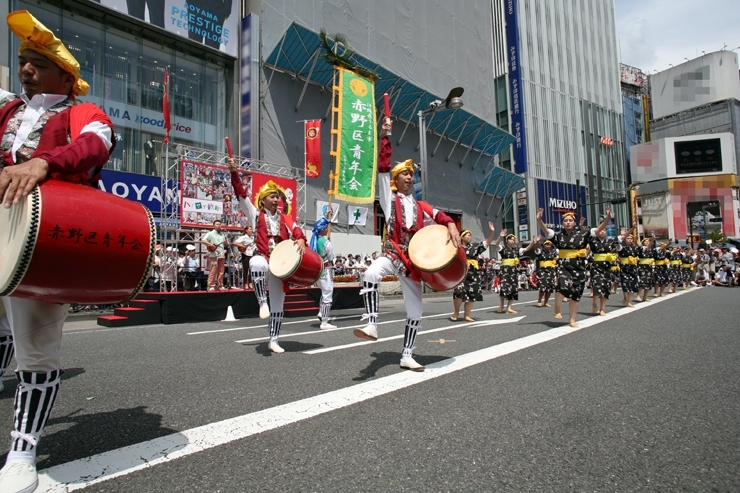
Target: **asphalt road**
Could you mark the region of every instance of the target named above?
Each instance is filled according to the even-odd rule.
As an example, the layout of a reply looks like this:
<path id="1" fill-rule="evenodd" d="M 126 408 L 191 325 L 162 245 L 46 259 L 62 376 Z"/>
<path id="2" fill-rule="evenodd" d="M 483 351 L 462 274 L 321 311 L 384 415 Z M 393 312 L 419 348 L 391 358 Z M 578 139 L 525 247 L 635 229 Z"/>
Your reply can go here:
<path id="1" fill-rule="evenodd" d="M 521 293 L 516 316 L 493 313 L 498 300 L 490 295 L 476 305 L 475 324 L 448 321 L 452 296 L 427 298 L 415 358 L 429 368 L 422 374 L 399 369 L 404 313 L 402 300 L 382 300 L 378 343 L 363 342 L 352 335 L 362 310 L 335 311 L 337 330 L 320 332 L 317 319 L 286 319 L 280 338 L 285 354 L 268 354 L 265 322 L 255 318 L 230 322 L 106 329 L 90 321 L 70 319 L 64 330 L 63 359 L 65 370 L 60 397 L 39 446 L 38 466 L 42 483 L 38 491 L 66 491 L 82 487 L 87 492 L 266 492 L 699 491 L 740 491 L 740 372 L 739 289 L 707 288 L 685 291 L 628 309 L 620 305 L 621 294 L 611 296 L 607 318 L 590 315 L 590 298 L 582 299 L 578 331 L 552 318 L 552 309 L 535 307 L 536 292 Z M 6 390 L 0 394 L 0 415 L 7 430 L 11 424 L 14 375 L 4 376 Z"/>

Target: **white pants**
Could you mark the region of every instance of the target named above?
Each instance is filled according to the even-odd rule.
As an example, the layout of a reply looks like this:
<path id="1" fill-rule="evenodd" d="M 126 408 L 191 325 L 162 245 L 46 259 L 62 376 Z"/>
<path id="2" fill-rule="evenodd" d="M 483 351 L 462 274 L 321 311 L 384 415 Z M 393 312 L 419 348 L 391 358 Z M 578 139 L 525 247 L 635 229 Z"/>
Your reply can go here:
<path id="1" fill-rule="evenodd" d="M 323 273 L 317 282 L 322 294 L 321 300 L 321 304 L 326 304 L 331 305 L 333 300 L 333 287 L 334 287 L 332 274 L 331 273 L 331 269 L 324 269 Z"/>
<path id="2" fill-rule="evenodd" d="M 405 305 L 406 313 L 408 319 L 415 320 L 421 319 L 423 311 L 422 290 L 422 285 L 420 281 L 415 281 L 410 277 L 406 277 L 403 273 L 404 268 L 397 269 L 389 258 L 383 256 L 378 258 L 366 269 L 363 281 L 366 283 L 379 284 L 382 278 L 387 275 L 395 275 L 399 278 Z"/>
<path id="3" fill-rule="evenodd" d="M 267 282 L 269 291 L 269 304 L 271 313 L 278 313 L 283 311 L 285 296 L 283 289 L 284 285 L 283 280 L 275 276 L 269 271 L 269 267 L 267 259 L 260 255 L 254 255 L 250 261 L 250 270 L 253 272 L 264 272 L 267 278 Z"/>
<path id="4" fill-rule="evenodd" d="M 61 369 L 60 352 L 63 325 L 68 313 L 69 304 L 55 304 L 13 297 L 1 297 L 5 309 L 7 321 L 2 321 L 0 316 L 0 336 L 12 335 L 15 348 L 15 355 L 19 371 L 36 372 L 49 372 Z"/>

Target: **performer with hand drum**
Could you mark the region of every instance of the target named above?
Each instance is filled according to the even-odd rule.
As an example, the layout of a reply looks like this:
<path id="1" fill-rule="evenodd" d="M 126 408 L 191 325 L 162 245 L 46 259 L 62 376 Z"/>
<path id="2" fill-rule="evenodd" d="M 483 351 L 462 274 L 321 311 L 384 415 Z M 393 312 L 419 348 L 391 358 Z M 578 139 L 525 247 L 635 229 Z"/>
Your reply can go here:
<path id="1" fill-rule="evenodd" d="M 283 353 L 284 349 L 277 343 L 284 313 L 283 309 L 285 297 L 284 281 L 270 271 L 269 259 L 276 247 L 282 242 L 290 241 L 292 244 L 288 247 L 301 257 L 306 253 L 306 238 L 301 228 L 286 214 L 279 210 L 280 199 L 286 200 L 277 184 L 270 180 L 260 189 L 255 201 L 259 211 L 247 195 L 238 174 L 236 161 L 230 157 L 229 162 L 232 184 L 241 209 L 246 215 L 247 222 L 255 226 L 257 249 L 249 264 L 255 293 L 260 307 L 258 316 L 263 319 L 270 318 L 268 327 L 270 339 L 268 349 L 274 353 Z M 270 297 L 269 306 L 266 289 L 269 284 Z"/>
<path id="2" fill-rule="evenodd" d="M 397 275 L 400 281 L 407 315 L 404 337 L 404 346 L 400 366 L 413 371 L 424 371 L 424 366 L 414 360 L 413 353 L 416 334 L 420 327 L 423 310 L 421 276 L 408 257 L 408 245 L 415 234 L 426 226 L 436 223 L 448 227 L 448 241 L 457 249 L 460 244 L 459 232 L 452 219 L 441 211 L 433 208 L 425 202 L 417 201 L 412 190 L 414 169 L 412 161 L 406 160 L 391 167 L 392 148 L 389 136 L 392 126 L 390 118 L 386 118 L 382 127 L 380 148 L 378 162 L 378 187 L 381 207 L 387 219 L 387 239 L 383 246 L 383 253 L 370 265 L 365 273 L 362 291 L 366 312 L 362 320 L 368 320 L 367 327 L 353 331 L 357 337 L 374 341 L 378 338 L 377 324 L 379 300 L 378 285 L 385 275 Z"/>
<path id="3" fill-rule="evenodd" d="M 18 75 L 24 92 L 19 96 L 0 89 L 0 169 L 0 200 L 10 216 L 25 207 L 35 186 L 45 180 L 71 182 L 96 188 L 102 168 L 108 160 L 114 147 L 113 125 L 103 111 L 89 103 L 77 104 L 76 97 L 87 94 L 88 84 L 80 78 L 80 65 L 58 38 L 27 11 L 15 11 L 7 15 L 8 28 L 20 39 Z M 3 493 L 30 492 L 36 489 L 38 482 L 35 460 L 40 437 L 51 413 L 60 388 L 61 373 L 60 350 L 63 325 L 70 305 L 17 297 L 12 294 L 1 298 L 6 314 L 0 318 L 0 362 L 9 362 L 8 355 L 15 351 L 19 384 L 15 394 L 15 411 L 10 452 L 0 473 L 0 489 Z"/>

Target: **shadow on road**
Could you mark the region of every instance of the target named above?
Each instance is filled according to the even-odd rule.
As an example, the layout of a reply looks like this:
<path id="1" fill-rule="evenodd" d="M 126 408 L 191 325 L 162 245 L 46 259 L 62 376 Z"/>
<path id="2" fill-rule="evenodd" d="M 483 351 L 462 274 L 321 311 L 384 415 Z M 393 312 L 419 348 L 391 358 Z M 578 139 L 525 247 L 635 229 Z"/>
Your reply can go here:
<path id="1" fill-rule="evenodd" d="M 360 370 L 360 375 L 352 379 L 354 381 L 364 381 L 374 377 L 379 370 L 387 366 L 394 366 L 399 367 L 401 355 L 399 352 L 385 352 L 379 353 L 375 352 L 370 355 L 374 360 L 364 369 Z M 426 356 L 414 355 L 414 358 L 418 363 L 426 366 L 449 358 L 442 356 Z"/>

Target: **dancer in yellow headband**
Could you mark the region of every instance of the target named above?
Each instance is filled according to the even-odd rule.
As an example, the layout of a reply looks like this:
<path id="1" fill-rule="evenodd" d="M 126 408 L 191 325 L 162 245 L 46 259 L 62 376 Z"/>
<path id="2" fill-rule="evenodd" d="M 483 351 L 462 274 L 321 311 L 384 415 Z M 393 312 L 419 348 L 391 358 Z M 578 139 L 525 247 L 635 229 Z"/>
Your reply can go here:
<path id="1" fill-rule="evenodd" d="M 69 181 L 96 187 L 102 168 L 109 159 L 114 143 L 112 123 L 102 110 L 90 103 L 76 104 L 76 97 L 87 93 L 87 85 L 80 77 L 78 63 L 59 39 L 27 11 L 16 11 L 7 15 L 9 29 L 21 40 L 17 73 L 23 91 L 18 95 L 0 89 L 0 136 L 5 135 L 0 144 L 0 200 L 6 209 L 18 207 L 37 184 L 47 179 Z M 17 373 L 20 382 L 15 395 L 15 415 L 13 437 L 5 465 L 0 473 L 0 492 L 34 491 L 38 482 L 35 463 L 36 449 L 44 427 L 51 413 L 60 385 L 61 367 L 59 356 L 63 325 L 69 306 L 11 297 L 1 297 L 7 315 L 0 315 L 0 377 L 4 373 L 14 351 L 18 366 Z"/>
<path id="2" fill-rule="evenodd" d="M 489 235 L 483 242 L 475 243 L 471 243 L 473 233 L 469 230 L 463 230 L 460 235 L 461 243 L 465 251 L 468 264 L 468 270 L 465 278 L 462 283 L 455 288 L 453 292 L 453 301 L 454 311 L 450 319 L 453 321 L 457 321 L 459 317 L 459 311 L 464 302 L 464 320 L 470 322 L 474 321 L 471 316 L 471 312 L 474 305 L 475 301 L 483 301 L 481 290 L 480 267 L 478 264 L 478 259 L 481 254 L 488 249 L 493 240 L 495 230 L 493 222 L 488 222 Z"/>

